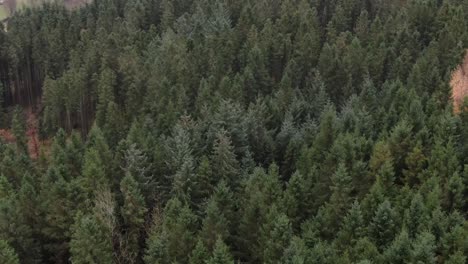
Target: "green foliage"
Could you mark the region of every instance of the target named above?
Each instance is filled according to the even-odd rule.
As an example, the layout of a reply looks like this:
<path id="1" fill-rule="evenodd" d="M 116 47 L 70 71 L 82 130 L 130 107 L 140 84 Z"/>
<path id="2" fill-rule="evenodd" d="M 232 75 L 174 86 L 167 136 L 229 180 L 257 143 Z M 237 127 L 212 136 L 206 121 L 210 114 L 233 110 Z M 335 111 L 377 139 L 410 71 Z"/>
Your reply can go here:
<path id="1" fill-rule="evenodd" d="M 11 248 L 5 240 L 0 240 L 0 260 L 2 263 L 9 264 L 18 264 L 20 263 L 17 255 L 13 248 Z"/>
<path id="2" fill-rule="evenodd" d="M 397 228 L 397 223 L 396 214 L 388 200 L 379 205 L 375 214 L 369 227 L 369 232 L 371 236 L 374 240 L 377 246 L 381 248 L 384 248 L 394 239 Z"/>
<path id="3" fill-rule="evenodd" d="M 72 238 L 70 243 L 71 261 L 74 263 L 113 263 L 113 258 L 112 237 L 111 230 L 108 230 L 95 216 L 78 214 L 72 229 Z"/>
<path id="4" fill-rule="evenodd" d="M 213 250 L 213 252 L 211 258 L 206 262 L 209 264 L 232 264 L 235 262 L 234 261 L 229 251 L 229 249 L 224 243 L 221 239 L 218 239 Z"/>
<path id="5" fill-rule="evenodd" d="M 128 249 L 131 253 L 126 253 L 136 258 L 139 254 L 139 246 L 142 236 L 143 229 L 145 221 L 145 215 L 147 211 L 144 199 L 139 190 L 138 184 L 129 173 L 123 179 L 120 185 L 121 192 L 123 196 L 123 205 L 121 208 L 121 216 L 122 216 L 125 229 L 126 242 Z"/>
<path id="6" fill-rule="evenodd" d="M 468 4 L 459 0 L 366 1 L 356 0 L 317 1 L 154 0 L 100 0 L 70 11 L 54 3 L 16 11 L 0 34 L 0 252 L 1 263 L 277 263 L 465 263 L 467 254 L 468 101 L 452 101 L 451 81 L 468 48 Z M 28 145 L 37 141 L 42 156 L 29 155 Z"/>
<path id="7" fill-rule="evenodd" d="M 207 259 L 209 258 L 209 254 L 208 251 L 201 240 L 199 240 L 196 245 L 190 256 L 189 263 L 192 264 L 204 264 Z"/>
<path id="8" fill-rule="evenodd" d="M 188 261 L 190 255 L 195 245 L 195 230 L 196 218 L 188 206 L 176 199 L 171 199 L 167 204 L 164 211 L 164 219 L 162 220 L 161 227 L 155 226 L 155 229 L 149 237 L 147 241 L 147 248 L 145 258 L 145 263 L 169 263 L 173 261 L 177 261 L 184 262 Z"/>
<path id="9" fill-rule="evenodd" d="M 15 107 L 13 114 L 12 124 L 11 125 L 13 134 L 15 138 L 18 152 L 27 154 L 28 152 L 27 140 L 26 135 L 26 131 L 27 127 L 25 117 L 23 111 L 20 107 Z"/>

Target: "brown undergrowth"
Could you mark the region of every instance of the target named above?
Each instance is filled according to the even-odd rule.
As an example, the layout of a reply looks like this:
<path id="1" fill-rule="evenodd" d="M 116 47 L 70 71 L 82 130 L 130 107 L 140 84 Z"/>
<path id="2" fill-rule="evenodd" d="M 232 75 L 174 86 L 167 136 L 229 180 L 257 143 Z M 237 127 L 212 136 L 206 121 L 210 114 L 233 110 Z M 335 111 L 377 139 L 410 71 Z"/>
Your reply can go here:
<path id="1" fill-rule="evenodd" d="M 468 95 L 468 49 L 467 51 L 462 64 L 458 66 L 452 74 L 450 83 L 452 90 L 452 95 L 454 106 L 454 110 L 456 113 L 459 112 L 460 106 L 462 105 L 463 101 Z"/>
<path id="2" fill-rule="evenodd" d="M 26 135 L 28 142 L 28 150 L 29 154 L 32 159 L 37 159 L 42 151 L 46 152 L 50 145 L 50 140 L 40 140 L 38 130 L 38 119 L 36 113 L 33 112 L 31 108 L 25 109 L 26 121 Z M 15 137 L 10 129 L 0 129 L 0 137 L 7 143 L 15 143 L 16 141 Z"/>

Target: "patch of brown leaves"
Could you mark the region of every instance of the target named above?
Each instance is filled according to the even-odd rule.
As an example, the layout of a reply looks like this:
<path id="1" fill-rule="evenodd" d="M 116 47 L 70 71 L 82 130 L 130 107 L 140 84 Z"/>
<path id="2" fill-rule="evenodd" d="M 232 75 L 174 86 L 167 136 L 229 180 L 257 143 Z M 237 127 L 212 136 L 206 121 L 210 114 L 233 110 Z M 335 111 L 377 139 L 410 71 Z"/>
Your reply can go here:
<path id="1" fill-rule="evenodd" d="M 27 116 L 26 123 L 27 125 L 26 134 L 28 141 L 28 150 L 30 157 L 34 160 L 38 158 L 42 150 L 47 150 L 50 145 L 50 140 L 41 141 L 39 138 L 38 129 L 38 122 L 37 115 L 33 112 L 31 108 L 25 109 L 26 118 Z M 16 139 L 11 130 L 7 129 L 0 129 L 0 137 L 7 143 L 15 143 Z"/>
<path id="2" fill-rule="evenodd" d="M 456 70 L 452 74 L 450 84 L 452 88 L 452 95 L 454 106 L 454 110 L 456 113 L 459 112 L 459 109 L 462 104 L 464 99 L 468 96 L 468 52 L 467 50 L 464 60 L 462 64 L 458 66 Z"/>

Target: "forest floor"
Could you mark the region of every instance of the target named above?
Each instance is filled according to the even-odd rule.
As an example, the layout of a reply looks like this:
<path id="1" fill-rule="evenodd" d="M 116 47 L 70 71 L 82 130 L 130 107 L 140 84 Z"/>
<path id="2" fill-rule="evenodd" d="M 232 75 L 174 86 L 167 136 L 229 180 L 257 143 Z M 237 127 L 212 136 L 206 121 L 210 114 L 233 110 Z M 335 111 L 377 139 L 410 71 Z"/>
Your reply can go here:
<path id="1" fill-rule="evenodd" d="M 467 51 L 463 63 L 452 73 L 452 77 L 450 83 L 452 90 L 452 94 L 454 106 L 454 111 L 459 112 L 459 108 L 463 102 L 463 101 L 468 95 L 468 50 Z"/>
<path id="2" fill-rule="evenodd" d="M 37 114 L 33 112 L 34 111 L 30 108 L 25 109 L 26 123 L 26 134 L 28 142 L 28 151 L 31 158 L 35 160 L 40 156 L 41 150 L 44 151 L 48 149 L 50 145 L 50 140 L 40 140 L 38 132 L 38 122 Z M 11 130 L 7 129 L 0 129 L 0 136 L 5 142 L 10 143 L 15 143 L 16 139 Z"/>

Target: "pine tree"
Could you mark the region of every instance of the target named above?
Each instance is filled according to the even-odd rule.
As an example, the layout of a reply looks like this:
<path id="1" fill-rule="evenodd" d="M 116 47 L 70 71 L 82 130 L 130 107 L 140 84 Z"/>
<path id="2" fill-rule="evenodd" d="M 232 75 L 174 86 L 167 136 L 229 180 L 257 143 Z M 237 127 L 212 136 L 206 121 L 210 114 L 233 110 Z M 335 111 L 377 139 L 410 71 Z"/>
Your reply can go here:
<path id="1" fill-rule="evenodd" d="M 308 253 L 308 249 L 305 244 L 303 240 L 297 237 L 292 237 L 290 244 L 285 250 L 282 259 L 282 263 L 290 264 L 294 264 L 307 263 Z"/>
<path id="2" fill-rule="evenodd" d="M 138 184 L 128 172 L 121 182 L 120 187 L 123 197 L 123 205 L 121 208 L 121 213 L 123 220 L 125 236 L 129 254 L 127 262 L 132 262 L 140 256 L 139 252 L 145 220 L 146 207 L 144 199 L 140 192 Z"/>
<path id="3" fill-rule="evenodd" d="M 459 264 L 466 263 L 466 261 L 467 257 L 463 255 L 463 253 L 459 251 L 455 252 L 457 253 L 452 254 L 449 258 L 446 263 L 449 264 Z"/>
<path id="4" fill-rule="evenodd" d="M 147 241 L 147 250 L 144 258 L 146 263 L 170 263 L 173 261 L 184 262 L 188 262 L 189 257 L 195 245 L 194 237 L 195 230 L 196 218 L 188 206 L 177 199 L 173 198 L 167 202 L 164 212 L 164 218 L 162 221 L 162 225 L 160 230 L 155 230 L 150 236 Z"/>
<path id="5" fill-rule="evenodd" d="M 192 191 L 195 179 L 194 168 L 193 160 L 189 157 L 181 166 L 173 177 L 172 196 L 176 197 L 180 200 L 190 204 L 192 204 Z"/>
<path id="6" fill-rule="evenodd" d="M 212 184 L 213 177 L 213 173 L 209 159 L 205 156 L 203 156 L 200 161 L 197 169 L 195 175 L 194 185 L 191 194 L 192 203 L 193 203 L 195 207 L 200 206 L 203 202 L 206 199 L 210 196 L 214 188 Z"/>
<path id="7" fill-rule="evenodd" d="M 40 182 L 40 192 L 38 196 L 40 203 L 39 209 L 44 215 L 44 219 L 41 228 L 41 235 L 47 239 L 47 242 L 43 244 L 46 251 L 57 259 L 61 259 L 68 254 L 69 247 L 65 241 L 69 241 L 71 237 L 70 228 L 74 222 L 74 216 L 79 208 L 89 210 L 90 205 L 85 203 L 83 191 L 80 184 L 74 184 L 74 181 L 70 182 L 63 166 L 50 166 Z"/>
<path id="8" fill-rule="evenodd" d="M 395 175 L 393 163 L 392 164 L 391 160 L 386 160 L 381 166 L 378 171 L 377 174 L 377 179 L 384 189 L 384 194 L 390 197 L 391 197 L 396 194 L 395 193 L 396 189 L 395 188 Z"/>
<path id="9" fill-rule="evenodd" d="M 347 50 L 343 59 L 344 66 L 351 79 L 351 86 L 344 90 L 344 95 L 346 99 L 353 94 L 361 92 L 354 90 L 360 87 L 364 79 L 364 75 L 365 75 L 367 71 L 366 58 L 366 54 L 363 49 L 360 42 L 358 38 L 354 38 L 351 43 L 347 48 Z"/>
<path id="10" fill-rule="evenodd" d="M 287 247 L 292 237 L 292 229 L 291 224 L 289 220 L 285 214 L 282 214 L 272 208 L 270 212 L 267 217 L 266 222 L 262 228 L 262 232 L 260 240 L 262 245 L 263 251 L 262 259 L 264 263 L 272 263 L 278 260 L 283 256 L 285 248 Z"/>
<path id="11" fill-rule="evenodd" d="M 354 245 L 357 241 L 365 235 L 365 225 L 360 205 L 356 200 L 352 205 L 344 219 L 337 237 L 337 241 L 341 246 L 346 247 Z"/>
<path id="12" fill-rule="evenodd" d="M 425 167 L 426 167 L 427 159 L 422 151 L 421 146 L 415 146 L 412 151 L 407 157 L 405 160 L 405 162 L 407 169 L 402 170 L 405 177 L 405 183 L 409 184 L 411 186 L 419 182 L 422 176 L 421 175 Z"/>
<path id="13" fill-rule="evenodd" d="M 92 215 L 86 215 L 78 214 L 75 219 L 76 219 L 75 223 L 72 228 L 72 238 L 70 243 L 71 261 L 74 263 L 113 263 L 113 257 L 112 238 L 110 233 L 96 217 Z"/>
<path id="14" fill-rule="evenodd" d="M 103 127 L 105 126 L 105 122 L 107 118 L 107 111 L 109 104 L 115 102 L 114 89 L 116 85 L 116 79 L 117 77 L 113 70 L 106 66 L 101 72 L 97 88 L 98 88 L 98 95 L 97 100 L 98 102 L 96 108 L 96 122 L 98 126 Z"/>
<path id="15" fill-rule="evenodd" d="M 0 240 L 0 262 L 6 264 L 18 264 L 20 263 L 18 257 L 18 256 L 13 248 L 11 248 L 5 240 Z"/>
<path id="16" fill-rule="evenodd" d="M 204 264 L 209 257 L 209 253 L 202 241 L 203 240 L 198 240 L 198 241 L 195 247 L 190 256 L 189 263 L 192 264 Z"/>
<path id="17" fill-rule="evenodd" d="M 11 123 L 13 135 L 15 136 L 16 146 L 17 146 L 17 150 L 19 153 L 28 154 L 28 148 L 26 135 L 26 131 L 27 127 L 26 122 L 23 111 L 22 110 L 18 105 L 14 110 L 13 115 L 12 123 Z"/>
<path id="18" fill-rule="evenodd" d="M 235 189 L 238 188 L 240 182 L 239 175 L 239 165 L 235 155 L 231 141 L 231 139 L 227 136 L 225 130 L 217 134 L 217 139 L 213 148 L 213 153 L 211 158 L 211 162 L 213 170 L 214 178 L 216 179 L 215 184 L 222 180 L 226 181 L 230 187 Z"/>
<path id="19" fill-rule="evenodd" d="M 426 208 L 424 204 L 422 196 L 418 192 L 413 198 L 411 202 L 409 210 L 407 212 L 406 220 L 406 224 L 410 237 L 414 237 L 423 230 L 424 230 L 427 225 L 428 217 Z"/>
<path id="20" fill-rule="evenodd" d="M 385 248 L 393 240 L 397 226 L 395 213 L 389 201 L 387 200 L 380 204 L 376 211 L 371 223 L 369 227 L 369 231 L 371 236 L 379 248 Z"/>
<path id="21" fill-rule="evenodd" d="M 108 173 L 110 170 L 112 162 L 112 154 L 108 144 L 100 128 L 99 128 L 95 123 L 89 132 L 86 144 L 86 149 L 88 150 L 92 149 L 96 150 L 99 154 L 99 158 L 102 162 L 104 166 L 105 170 L 105 173 Z"/>
<path id="22" fill-rule="evenodd" d="M 416 239 L 413 245 L 411 253 L 411 258 L 413 262 L 418 263 L 418 262 L 431 264 L 432 263 L 436 263 L 435 248 L 435 237 L 431 234 L 427 232 L 422 232 Z"/>
<path id="23" fill-rule="evenodd" d="M 330 204 L 329 204 L 334 215 L 333 219 L 337 220 L 344 214 L 351 203 L 351 192 L 353 191 L 352 180 L 348 173 L 347 173 L 345 165 L 342 163 L 340 163 L 336 171 L 331 178 L 332 183 L 331 187 L 332 194 L 330 198 Z"/>
<path id="24" fill-rule="evenodd" d="M 82 171 L 82 177 L 81 179 L 82 183 L 82 187 L 86 192 L 88 197 L 90 198 L 94 197 L 96 190 L 110 185 L 109 180 L 107 176 L 107 170 L 101 155 L 97 149 L 92 148 L 85 152 L 84 163 Z"/>
<path id="25" fill-rule="evenodd" d="M 114 102 L 110 101 L 107 105 L 106 114 L 103 129 L 103 133 L 109 144 L 109 146 L 113 147 L 117 146 L 119 141 L 124 138 L 126 132 L 128 127 L 127 126 L 124 114 L 119 108 L 119 106 Z"/>
<path id="26" fill-rule="evenodd" d="M 214 247 L 217 240 L 220 239 L 225 240 L 229 238 L 230 225 L 229 221 L 218 206 L 217 201 L 213 197 L 208 203 L 206 207 L 205 218 L 203 221 L 202 228 L 200 236 L 207 248 L 211 251 Z"/>
<path id="27" fill-rule="evenodd" d="M 235 262 L 234 261 L 229 251 L 229 249 L 220 238 L 219 238 L 216 243 L 211 257 L 207 262 L 207 264 L 232 264 Z"/>
<path id="28" fill-rule="evenodd" d="M 129 175 L 135 180 L 141 193 L 146 202 L 146 204 L 153 200 L 152 194 L 156 184 L 153 176 L 151 172 L 151 165 L 148 156 L 145 152 L 138 148 L 137 144 L 133 143 L 128 146 L 124 153 L 124 160 L 125 164 L 123 170 L 126 176 Z"/>
<path id="29" fill-rule="evenodd" d="M 12 257 L 18 259 L 17 250 L 24 257 L 26 257 L 27 248 L 24 248 L 31 245 L 31 228 L 23 223 L 21 215 L 15 210 L 16 204 L 16 196 L 11 186 L 7 181 L 5 177 L 2 177 L 1 184 L 2 182 L 2 196 L 0 200 L 0 236 L 5 239 L 0 240 L 0 252 L 6 254 L 0 256 L 0 258 L 4 257 L 11 261 Z"/>
<path id="30" fill-rule="evenodd" d="M 448 184 L 448 192 L 446 196 L 447 196 L 447 206 L 453 210 L 458 210 L 462 211 L 466 204 L 466 195 L 467 191 L 465 183 L 460 176 L 458 172 L 455 172 L 450 178 Z"/>
<path id="31" fill-rule="evenodd" d="M 286 209 L 288 216 L 291 220 L 293 227 L 297 227 L 306 219 L 312 215 L 313 203 L 311 200 L 313 195 L 309 191 L 312 187 L 313 182 L 312 179 L 305 177 L 298 171 L 292 175 L 288 183 L 284 194 L 283 203 Z"/>
<path id="32" fill-rule="evenodd" d="M 242 204 L 240 216 L 240 224 L 238 234 L 239 241 L 238 242 L 244 253 L 247 254 L 250 259 L 261 259 L 262 248 L 258 240 L 262 225 L 266 223 L 268 218 L 269 208 L 280 205 L 281 191 L 278 172 L 276 166 L 272 165 L 268 174 L 262 168 L 256 168 L 249 178 L 244 184 L 245 187 L 240 204 Z"/>
<path id="33" fill-rule="evenodd" d="M 385 263 L 394 263 L 396 264 L 401 263 L 401 264 L 410 262 L 411 256 L 411 249 L 412 243 L 407 231 L 404 228 L 400 233 L 390 245 L 383 253 L 383 256 Z"/>
<path id="34" fill-rule="evenodd" d="M 354 247 L 350 249 L 352 258 L 356 260 L 377 260 L 381 257 L 379 251 L 376 246 L 372 241 L 370 241 L 368 237 L 364 237 L 364 238 L 359 239 Z"/>

